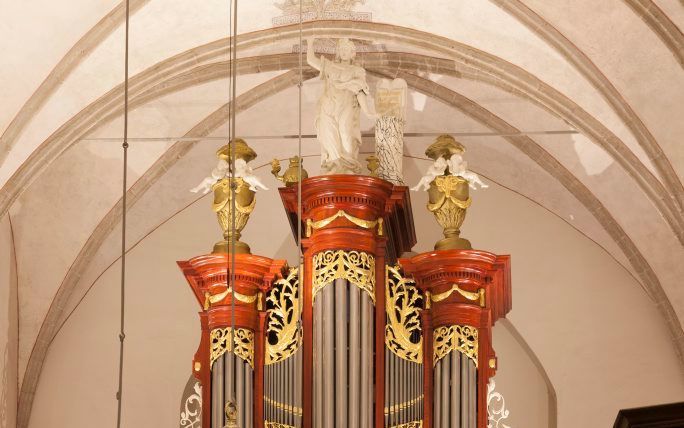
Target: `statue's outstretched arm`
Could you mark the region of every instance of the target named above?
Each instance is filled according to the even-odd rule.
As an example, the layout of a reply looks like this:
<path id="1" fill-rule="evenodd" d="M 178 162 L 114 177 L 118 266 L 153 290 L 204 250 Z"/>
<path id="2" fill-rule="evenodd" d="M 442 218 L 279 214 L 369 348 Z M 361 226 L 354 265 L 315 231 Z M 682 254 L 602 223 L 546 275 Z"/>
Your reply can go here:
<path id="1" fill-rule="evenodd" d="M 320 71 L 322 67 L 321 59 L 316 57 L 314 48 L 314 44 L 315 38 L 307 38 L 307 63 L 312 67 Z"/>

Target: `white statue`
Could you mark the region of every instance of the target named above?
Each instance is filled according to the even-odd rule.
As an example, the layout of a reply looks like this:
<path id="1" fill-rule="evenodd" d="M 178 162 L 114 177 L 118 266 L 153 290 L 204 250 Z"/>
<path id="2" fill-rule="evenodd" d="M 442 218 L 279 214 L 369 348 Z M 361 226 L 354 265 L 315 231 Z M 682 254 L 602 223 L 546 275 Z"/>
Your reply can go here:
<path id="1" fill-rule="evenodd" d="M 235 161 L 235 172 L 234 176 L 242 178 L 249 185 L 249 189 L 253 191 L 257 191 L 259 189 L 268 190 L 268 189 L 257 176 L 253 174 L 253 170 L 247 163 L 244 159 L 238 158 Z"/>
<path id="2" fill-rule="evenodd" d="M 206 194 L 210 191 L 213 184 L 222 179 L 225 178 L 229 171 L 230 166 L 228 162 L 220 158 L 217 165 L 211 172 L 211 176 L 204 178 L 200 184 L 194 188 L 189 191 L 196 193 L 201 192 L 202 194 Z"/>
<path id="3" fill-rule="evenodd" d="M 440 155 L 428 169 L 425 175 L 421 179 L 418 184 L 410 190 L 417 191 L 421 190 L 426 191 L 429 189 L 431 183 L 435 178 L 444 174 L 448 165 L 448 161 L 441 156 Z"/>
<path id="4" fill-rule="evenodd" d="M 469 187 L 473 189 L 477 189 L 476 184 L 483 188 L 488 188 L 489 186 L 482 181 L 477 174 L 471 171 L 467 170 L 467 163 L 460 154 L 453 154 L 449 160 L 447 161 L 451 175 L 455 176 L 459 176 L 467 180 Z"/>
<path id="5" fill-rule="evenodd" d="M 320 71 L 321 78 L 324 82 L 324 91 L 318 103 L 315 124 L 318 140 L 322 147 L 321 173 L 358 173 L 362 170 L 358 158 L 361 142 L 360 111 L 375 120 L 376 115 L 369 110 L 368 103 L 369 89 L 363 68 L 351 63 L 357 51 L 352 41 L 345 38 L 338 40 L 335 62 L 323 57 L 316 57 L 314 51 L 314 39 L 310 37 L 307 41 L 307 61 L 309 65 Z"/>
<path id="6" fill-rule="evenodd" d="M 207 177 L 197 186 L 190 191 L 194 193 L 202 192 L 202 194 L 207 194 L 215 183 L 220 180 L 229 176 L 230 165 L 226 160 L 220 159 L 217 165 L 217 167 L 212 170 L 211 176 Z M 253 174 L 253 169 L 249 166 L 245 160 L 241 158 L 237 158 L 235 161 L 235 172 L 234 177 L 242 178 L 249 186 L 249 190 L 256 191 L 259 189 L 268 190 L 268 189 L 257 176 Z"/>

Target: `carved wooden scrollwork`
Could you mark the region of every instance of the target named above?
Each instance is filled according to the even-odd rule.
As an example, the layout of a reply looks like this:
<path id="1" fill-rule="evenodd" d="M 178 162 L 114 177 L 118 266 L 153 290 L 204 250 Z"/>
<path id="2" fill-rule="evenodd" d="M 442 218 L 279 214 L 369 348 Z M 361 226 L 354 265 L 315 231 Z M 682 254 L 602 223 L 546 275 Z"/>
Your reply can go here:
<path id="1" fill-rule="evenodd" d="M 435 364 L 442 358 L 455 350 L 461 352 L 473 361 L 476 367 L 478 366 L 478 329 L 474 327 L 465 325 L 441 326 L 434 330 L 433 354 L 433 364 Z"/>
<path id="2" fill-rule="evenodd" d="M 373 255 L 359 251 L 329 250 L 314 255 L 313 260 L 314 271 L 313 274 L 313 298 L 314 300 L 319 291 L 336 279 L 345 279 L 356 286 L 367 292 L 375 304 L 375 259 Z"/>
<path id="3" fill-rule="evenodd" d="M 272 364 L 286 359 L 295 353 L 301 344 L 302 334 L 300 323 L 300 301 L 298 268 L 291 268 L 285 278 L 278 280 L 266 299 L 268 310 L 268 320 L 267 329 L 268 339 L 266 345 L 266 365 Z"/>
<path id="4" fill-rule="evenodd" d="M 234 353 L 245 361 L 249 363 L 252 368 L 254 367 L 254 333 L 250 330 L 242 328 L 237 328 L 233 337 L 234 347 Z M 233 351 L 233 347 L 230 343 L 231 330 L 230 326 L 225 328 L 218 328 L 211 331 L 210 338 L 210 365 L 212 366 L 215 361 L 226 352 Z"/>
<path id="5" fill-rule="evenodd" d="M 422 363 L 422 340 L 420 314 L 422 297 L 413 280 L 403 277 L 398 267 L 392 267 L 388 266 L 386 270 L 386 306 L 387 322 L 385 328 L 385 341 L 387 348 L 399 357 L 417 363 Z"/>

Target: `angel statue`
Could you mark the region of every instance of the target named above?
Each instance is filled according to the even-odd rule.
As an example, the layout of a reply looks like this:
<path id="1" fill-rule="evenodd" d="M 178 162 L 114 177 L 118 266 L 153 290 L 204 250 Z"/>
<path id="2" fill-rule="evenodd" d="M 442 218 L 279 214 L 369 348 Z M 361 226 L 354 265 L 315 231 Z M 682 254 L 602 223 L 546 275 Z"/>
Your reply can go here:
<path id="1" fill-rule="evenodd" d="M 206 194 L 210 191 L 213 184 L 220 180 L 224 178 L 228 175 L 230 167 L 229 163 L 223 159 L 219 159 L 217 166 L 212 170 L 211 175 L 203 179 L 201 183 L 197 186 L 189 190 L 194 193 L 197 193 L 201 191 L 202 194 Z"/>
<path id="2" fill-rule="evenodd" d="M 454 176 L 459 176 L 463 178 L 468 181 L 468 184 L 471 189 L 477 189 L 476 184 L 480 186 L 480 188 L 488 188 L 489 186 L 482 181 L 477 174 L 471 171 L 467 170 L 467 161 L 464 160 L 461 154 L 453 154 L 447 162 L 449 168 L 449 172 Z"/>
<path id="3" fill-rule="evenodd" d="M 245 160 L 241 158 L 237 158 L 235 161 L 235 172 L 234 177 L 243 179 L 249 186 L 249 190 L 256 191 L 259 189 L 268 190 L 268 189 L 258 177 L 253 174 L 253 169 L 249 166 Z M 229 176 L 230 163 L 223 159 L 219 159 L 217 167 L 212 171 L 211 176 L 207 177 L 197 186 L 190 191 L 194 193 L 202 192 L 202 194 L 206 194 L 211 190 L 214 183 L 221 179 Z"/>
<path id="4" fill-rule="evenodd" d="M 434 162 L 428 169 L 425 175 L 421 179 L 417 185 L 411 188 L 411 190 L 416 191 L 422 190 L 425 191 L 429 189 L 431 183 L 436 177 L 441 176 L 445 173 L 446 169 L 449 165 L 448 161 L 444 157 L 440 156 Z"/>
<path id="5" fill-rule="evenodd" d="M 370 93 L 364 69 L 351 63 L 357 52 L 353 42 L 346 38 L 338 39 L 335 61 L 332 61 L 322 56 L 316 57 L 314 50 L 314 39 L 310 37 L 307 41 L 307 61 L 309 65 L 320 71 L 320 76 L 324 83 L 324 89 L 318 103 L 315 124 L 318 140 L 322 147 L 321 168 L 322 174 L 333 174 L 338 173 L 353 174 L 360 173 L 361 165 L 358 159 L 361 142 L 360 111 L 375 120 L 376 115 L 370 111 L 368 97 Z"/>

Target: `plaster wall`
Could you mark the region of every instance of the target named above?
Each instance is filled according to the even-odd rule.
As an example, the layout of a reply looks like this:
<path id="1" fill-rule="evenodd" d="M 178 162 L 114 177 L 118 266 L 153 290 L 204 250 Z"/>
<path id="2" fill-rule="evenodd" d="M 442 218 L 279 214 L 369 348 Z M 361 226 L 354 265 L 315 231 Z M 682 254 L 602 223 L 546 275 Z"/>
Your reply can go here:
<path id="1" fill-rule="evenodd" d="M 7 428 L 14 427 L 16 423 L 17 383 L 17 357 L 18 331 L 17 308 L 17 292 L 16 269 L 14 253 L 14 244 L 8 215 L 0 220 L 0 428 Z"/>

